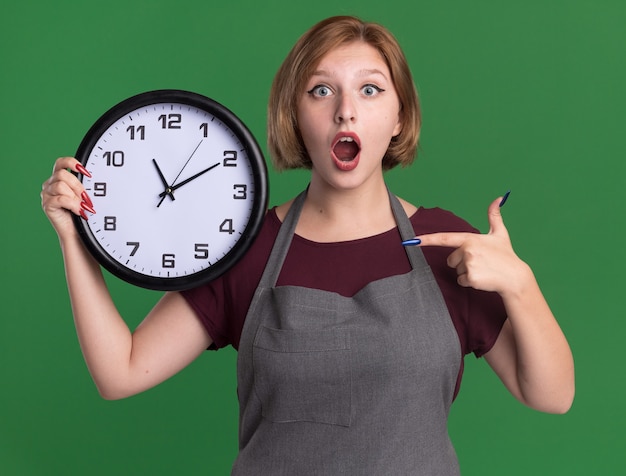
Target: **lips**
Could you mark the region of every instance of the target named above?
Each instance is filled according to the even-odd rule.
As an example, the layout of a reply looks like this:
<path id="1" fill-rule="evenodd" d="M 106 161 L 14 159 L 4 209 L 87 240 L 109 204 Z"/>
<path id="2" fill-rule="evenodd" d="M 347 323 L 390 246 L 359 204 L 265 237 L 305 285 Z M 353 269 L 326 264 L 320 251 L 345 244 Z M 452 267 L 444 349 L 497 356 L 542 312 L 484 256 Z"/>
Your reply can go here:
<path id="1" fill-rule="evenodd" d="M 336 165 L 340 170 L 347 171 L 353 170 L 358 164 L 360 152 L 360 142 L 358 137 L 355 133 L 343 132 L 336 135 L 333 141 L 332 150 L 332 157 Z"/>

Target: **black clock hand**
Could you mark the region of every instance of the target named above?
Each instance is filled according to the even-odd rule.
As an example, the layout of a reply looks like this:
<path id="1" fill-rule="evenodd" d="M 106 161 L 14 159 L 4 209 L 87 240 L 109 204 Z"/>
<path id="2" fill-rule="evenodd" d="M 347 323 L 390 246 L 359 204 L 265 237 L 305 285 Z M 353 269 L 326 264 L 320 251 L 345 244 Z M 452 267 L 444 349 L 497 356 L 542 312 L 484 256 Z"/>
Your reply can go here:
<path id="1" fill-rule="evenodd" d="M 219 162 L 211 166 L 194 175 L 175 185 L 173 185 L 159 195 L 163 199 L 166 195 L 171 193 L 179 188 L 195 179 L 209 171 L 220 165 Z"/>
<path id="2" fill-rule="evenodd" d="M 172 189 L 171 188 L 167 182 L 155 159 L 153 158 L 152 160 L 155 166 L 159 176 L 165 188 L 165 195 L 163 195 L 161 199 L 157 205 L 157 207 L 159 207 L 163 201 L 166 195 L 169 195 L 172 200 L 175 200 Z"/>
<path id="3" fill-rule="evenodd" d="M 202 144 L 203 140 L 201 140 L 183 166 L 176 177 L 172 183 L 172 185 L 176 182 L 190 161 L 193 156 L 200 146 Z"/>

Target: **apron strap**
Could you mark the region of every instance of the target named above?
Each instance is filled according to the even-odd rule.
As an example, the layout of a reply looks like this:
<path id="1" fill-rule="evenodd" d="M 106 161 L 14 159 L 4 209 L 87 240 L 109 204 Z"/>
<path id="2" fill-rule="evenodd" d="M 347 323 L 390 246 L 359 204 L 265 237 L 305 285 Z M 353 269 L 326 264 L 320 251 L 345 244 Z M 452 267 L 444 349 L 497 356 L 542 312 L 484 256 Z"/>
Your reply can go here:
<path id="1" fill-rule="evenodd" d="M 404 241 L 415 237 L 415 233 L 413 227 L 400 202 L 395 195 L 388 191 L 392 210 L 403 242 Z M 420 247 L 416 246 L 406 246 L 404 248 L 413 269 L 422 269 L 429 266 L 428 265 Z M 399 242 L 398 246 L 402 246 Z"/>
<path id="2" fill-rule="evenodd" d="M 294 200 L 281 226 L 259 284 L 259 287 L 270 288 L 275 286 L 283 264 L 289 249 L 295 230 L 306 196 L 308 188 L 299 194 Z"/>
<path id="3" fill-rule="evenodd" d="M 287 254 L 306 198 L 308 187 L 294 199 L 294 200 L 281 226 L 259 284 L 259 287 L 271 288 L 275 286 Z M 416 237 L 411 223 L 398 199 L 389 191 L 390 204 L 403 241 Z M 421 269 L 428 266 L 421 249 L 415 246 L 404 247 L 413 270 L 414 269 Z M 400 242 L 397 246 L 402 246 Z"/>

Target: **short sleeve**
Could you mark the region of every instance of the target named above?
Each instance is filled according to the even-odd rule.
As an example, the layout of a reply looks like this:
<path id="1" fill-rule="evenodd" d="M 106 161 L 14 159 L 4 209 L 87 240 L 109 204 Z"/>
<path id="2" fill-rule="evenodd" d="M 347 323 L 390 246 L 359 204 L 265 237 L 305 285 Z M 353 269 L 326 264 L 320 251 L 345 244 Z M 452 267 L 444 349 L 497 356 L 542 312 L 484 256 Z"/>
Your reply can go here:
<path id="1" fill-rule="evenodd" d="M 467 335 L 468 346 L 467 353 L 473 352 L 477 358 L 481 357 L 489 351 L 494 345 L 507 318 L 506 312 L 501 298 L 497 293 L 472 290 L 468 297 L 469 301 L 469 305 Z"/>
<path id="2" fill-rule="evenodd" d="M 188 290 L 181 291 L 182 295 L 195 312 L 213 341 L 209 349 L 214 350 L 227 346 L 230 342 L 228 335 L 226 313 L 224 307 L 225 302 L 223 280 L 221 277 L 208 284 Z"/>
<path id="3" fill-rule="evenodd" d="M 463 354 L 474 353 L 477 357 L 481 357 L 491 349 L 497 338 L 507 317 L 502 299 L 497 293 L 480 291 L 458 285 L 456 271 L 447 265 L 447 258 L 454 249 L 441 247 L 424 247 L 422 249 L 438 283 L 455 327 L 457 331 Z M 478 230 L 462 219 L 448 211 L 437 208 L 421 209 L 412 218 L 412 222 L 417 235 L 439 232 L 463 232 L 478 233 Z"/>
<path id="4" fill-rule="evenodd" d="M 239 262 L 219 278 L 199 287 L 180 292 L 198 316 L 213 341 L 210 350 L 216 350 L 231 345 L 237 349 L 249 307 L 270 253 L 273 244 L 280 227 L 280 222 L 274 213 L 267 213 L 261 231 L 250 248 Z"/>

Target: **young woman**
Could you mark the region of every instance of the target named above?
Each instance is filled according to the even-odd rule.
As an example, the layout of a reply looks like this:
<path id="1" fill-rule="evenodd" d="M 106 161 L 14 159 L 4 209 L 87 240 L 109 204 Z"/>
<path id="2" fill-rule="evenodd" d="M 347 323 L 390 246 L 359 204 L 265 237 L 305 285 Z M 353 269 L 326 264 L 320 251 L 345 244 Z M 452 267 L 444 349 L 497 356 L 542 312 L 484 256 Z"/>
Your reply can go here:
<path id="1" fill-rule="evenodd" d="M 500 197 L 489 206 L 490 233 L 483 235 L 446 210 L 419 208 L 392 195 L 385 184 L 384 170 L 411 163 L 415 154 L 421 120 L 416 92 L 404 55 L 392 35 L 381 26 L 349 17 L 332 17 L 314 26 L 297 42 L 278 72 L 270 94 L 268 133 L 270 151 L 277 169 L 310 168 L 310 186 L 293 200 L 268 211 L 261 233 L 248 253 L 232 270 L 210 284 L 189 291 L 166 293 L 134 333 L 129 330 L 109 296 L 98 265 L 83 248 L 69 215 L 95 212 L 81 184 L 68 170 L 76 170 L 78 161 L 67 157 L 56 160 L 52 177 L 43 184 L 42 205 L 60 239 L 76 327 L 86 362 L 103 398 L 127 397 L 156 385 L 182 369 L 206 349 L 232 345 L 238 349 L 238 392 L 240 407 L 240 449 L 232 474 L 419 474 L 458 475 L 458 463 L 447 433 L 447 414 L 459 387 L 466 352 L 484 356 L 512 394 L 523 403 L 541 411 L 561 413 L 569 409 L 575 392 L 571 351 L 537 284 L 530 268 L 514 254 L 499 209 Z M 402 241 L 418 236 L 422 245 L 403 247 Z"/>

